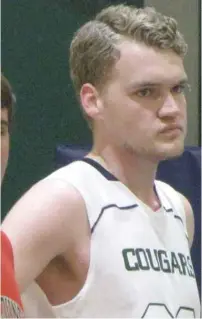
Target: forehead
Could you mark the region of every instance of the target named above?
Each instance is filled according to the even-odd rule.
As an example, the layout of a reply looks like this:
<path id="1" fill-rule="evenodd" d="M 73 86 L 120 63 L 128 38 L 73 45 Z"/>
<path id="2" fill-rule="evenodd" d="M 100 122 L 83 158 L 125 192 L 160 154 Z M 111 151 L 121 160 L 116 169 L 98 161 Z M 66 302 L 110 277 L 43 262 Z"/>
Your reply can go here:
<path id="1" fill-rule="evenodd" d="M 172 50 L 162 50 L 155 48 L 149 47 L 143 44 L 130 41 L 126 41 L 121 43 L 118 47 L 120 51 L 120 58 L 117 62 L 114 68 L 116 78 L 125 83 L 128 83 L 137 81 L 138 83 L 145 82 L 145 81 L 150 82 L 166 84 L 172 83 L 175 81 L 179 81 L 186 76 L 183 63 L 183 59 Z"/>

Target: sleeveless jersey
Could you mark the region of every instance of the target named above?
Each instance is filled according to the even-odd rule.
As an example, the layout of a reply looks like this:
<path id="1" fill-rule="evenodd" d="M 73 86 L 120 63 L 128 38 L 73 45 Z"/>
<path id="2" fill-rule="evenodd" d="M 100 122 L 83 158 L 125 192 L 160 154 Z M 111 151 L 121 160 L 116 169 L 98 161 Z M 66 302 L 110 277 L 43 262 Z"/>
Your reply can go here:
<path id="1" fill-rule="evenodd" d="M 91 241 L 90 264 L 85 284 L 77 295 L 69 302 L 52 307 L 55 316 L 61 318 L 118 318 L 192 318 L 200 316 L 200 306 L 198 292 L 194 272 L 190 255 L 184 208 L 179 195 L 171 186 L 159 181 L 155 181 L 154 188 L 161 203 L 161 207 L 155 212 L 134 195 L 124 184 L 119 181 L 99 164 L 91 159 L 87 158 L 83 160 L 74 162 L 52 173 L 46 178 L 53 179 L 60 179 L 69 183 L 77 189 L 84 199 L 91 229 Z"/>

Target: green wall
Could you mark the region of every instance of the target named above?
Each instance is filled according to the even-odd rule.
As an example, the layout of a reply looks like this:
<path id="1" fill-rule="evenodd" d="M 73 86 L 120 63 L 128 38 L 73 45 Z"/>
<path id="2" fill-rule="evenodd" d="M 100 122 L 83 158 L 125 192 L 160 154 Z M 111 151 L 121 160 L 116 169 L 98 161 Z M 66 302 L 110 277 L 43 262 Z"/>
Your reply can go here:
<path id="1" fill-rule="evenodd" d="M 73 34 L 77 28 L 105 5 L 107 1 L 74 0 L 76 1 L 60 0 L 56 1 L 48 0 L 2 0 L 2 70 L 11 82 L 17 97 L 15 117 L 12 131 L 10 159 L 7 174 L 5 178 L 2 190 L 2 218 L 19 197 L 34 183 L 51 172 L 54 168 L 54 155 L 56 145 L 60 143 L 76 143 L 83 144 L 91 142 L 90 133 L 82 116 L 70 82 L 68 66 L 68 48 Z M 142 1 L 137 1 L 137 5 L 141 5 Z"/>
<path id="2" fill-rule="evenodd" d="M 8 171 L 2 191 L 2 216 L 21 194 L 35 182 L 50 172 L 54 167 L 54 156 L 55 146 L 59 143 L 86 143 L 90 141 L 90 134 L 80 112 L 70 83 L 68 65 L 68 47 L 73 33 L 78 26 L 86 20 L 86 16 L 57 3 L 53 1 L 37 1 L 21 0 L 15 1 L 3 0 L 2 5 L 2 70 L 12 83 L 17 97 L 15 120 L 12 134 L 10 159 Z"/>

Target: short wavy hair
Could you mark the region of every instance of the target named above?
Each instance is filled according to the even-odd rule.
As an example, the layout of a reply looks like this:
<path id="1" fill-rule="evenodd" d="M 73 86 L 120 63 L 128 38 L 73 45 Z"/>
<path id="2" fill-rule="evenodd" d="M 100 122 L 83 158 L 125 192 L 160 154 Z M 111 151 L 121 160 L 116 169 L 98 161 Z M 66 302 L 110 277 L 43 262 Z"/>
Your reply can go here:
<path id="1" fill-rule="evenodd" d="M 110 6 L 104 9 L 92 20 L 83 25 L 74 35 L 70 48 L 70 68 L 71 78 L 78 97 L 83 83 L 90 83 L 97 88 L 101 88 L 110 76 L 113 67 L 120 57 L 120 53 L 117 46 L 123 39 L 128 39 L 143 43 L 150 47 L 162 49 L 171 49 L 180 56 L 184 57 L 187 51 L 187 45 L 183 36 L 178 29 L 176 19 L 166 16 L 158 12 L 152 7 L 138 8 L 121 4 Z"/>

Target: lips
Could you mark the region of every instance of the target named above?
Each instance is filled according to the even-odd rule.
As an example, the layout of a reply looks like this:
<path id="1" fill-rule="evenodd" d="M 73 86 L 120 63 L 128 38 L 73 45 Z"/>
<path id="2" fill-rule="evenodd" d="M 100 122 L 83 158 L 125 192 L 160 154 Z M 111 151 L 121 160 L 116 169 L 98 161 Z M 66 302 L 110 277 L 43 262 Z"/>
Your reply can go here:
<path id="1" fill-rule="evenodd" d="M 164 127 L 161 131 L 161 133 L 168 133 L 174 131 L 183 131 L 183 129 L 182 125 L 176 124 L 171 124 L 173 125 L 168 125 Z"/>

